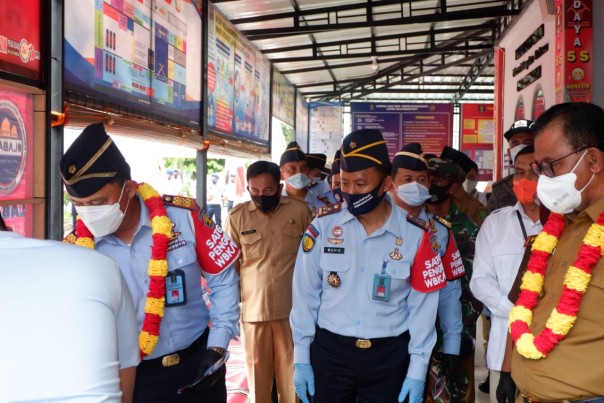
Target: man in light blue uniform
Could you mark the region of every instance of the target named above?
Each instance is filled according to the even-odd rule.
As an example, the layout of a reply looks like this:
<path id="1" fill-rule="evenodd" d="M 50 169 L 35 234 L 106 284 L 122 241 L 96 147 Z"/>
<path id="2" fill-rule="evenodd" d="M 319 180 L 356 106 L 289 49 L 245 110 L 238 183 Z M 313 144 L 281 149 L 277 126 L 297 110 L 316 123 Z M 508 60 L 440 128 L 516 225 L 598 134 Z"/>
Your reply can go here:
<path id="1" fill-rule="evenodd" d="M 395 204 L 403 209 L 408 216 L 416 218 L 429 225 L 431 233 L 431 240 L 445 264 L 454 263 L 455 257 L 459 254 L 448 223 L 443 219 L 427 212 L 425 208 L 425 203 L 431 196 L 429 192 L 430 181 L 428 173 L 428 165 L 423 156 L 421 145 L 417 143 L 408 143 L 394 156 L 392 174 L 394 186 L 392 193 Z M 448 273 L 446 286 L 439 290 L 438 318 L 440 338 L 432 357 L 431 364 L 431 374 L 438 378 L 453 379 L 457 372 L 460 364 L 459 357 L 462 327 L 462 316 L 460 299 L 461 295 L 461 282 L 459 278 L 464 274 L 460 272 L 456 274 Z M 428 386 L 435 384 L 436 379 L 428 379 Z"/>
<path id="2" fill-rule="evenodd" d="M 307 392 L 314 397 L 313 402 L 383 402 L 402 401 L 408 398 L 411 403 L 421 403 L 430 355 L 436 340 L 434 327 L 439 293 L 415 291 L 412 278 L 424 274 L 422 270 L 435 259 L 434 255 L 421 254 L 425 231 L 406 220 L 401 210 L 384 197 L 391 184 L 390 173 L 391 167 L 385 142 L 378 130 L 359 130 L 351 133 L 344 139 L 340 161 L 341 167 L 342 193 L 347 205 L 337 204 L 323 207 L 303 237 L 294 270 L 292 311 L 290 318 L 294 342 L 294 381 L 297 393 L 302 402 L 308 402 Z"/>
<path id="3" fill-rule="evenodd" d="M 325 169 L 327 158 L 325 154 L 315 153 L 307 153 L 306 157 L 309 168 L 309 176 L 313 183 L 310 188 L 322 202 L 332 204 L 336 202 L 334 198 L 329 180 L 329 176 L 330 170 Z"/>
<path id="4" fill-rule="evenodd" d="M 80 218 L 74 238 L 83 237 L 88 232 L 92 234 L 94 247 L 117 262 L 133 298 L 139 330 L 144 339 L 144 332 L 151 333 L 146 319 L 150 295 L 165 295 L 164 317 L 156 317 L 160 322 L 158 343 L 149 354 L 145 356 L 137 370 L 134 397 L 134 402 L 226 402 L 225 372 L 223 368 L 210 379 L 178 396 L 177 390 L 202 375 L 207 369 L 224 356 L 230 339 L 238 335 L 239 309 L 238 277 L 233 266 L 239 255 L 239 250 L 223 232 L 199 207 L 192 199 L 156 195 L 153 203 L 143 200 L 144 188 L 130 178 L 130 167 L 117 147 L 106 133 L 102 124 L 98 123 L 87 127 L 67 150 L 60 163 L 61 174 Z M 162 249 L 166 257 L 168 274 L 165 278 L 165 287 L 150 288 L 151 256 L 153 251 L 154 261 L 159 261 Z M 158 205 L 165 205 L 173 236 L 167 245 L 155 243 L 157 231 Z M 209 311 L 203 298 L 201 284 L 202 274 L 211 290 Z"/>
<path id="5" fill-rule="evenodd" d="M 282 195 L 301 199 L 306 202 L 314 218 L 320 208 L 331 203 L 322 199 L 322 197 L 310 188 L 311 180 L 308 176 L 310 171 L 305 154 L 296 142 L 290 142 L 281 156 L 280 161 L 280 166 L 281 178 L 284 182 L 284 186 L 282 191 Z"/>

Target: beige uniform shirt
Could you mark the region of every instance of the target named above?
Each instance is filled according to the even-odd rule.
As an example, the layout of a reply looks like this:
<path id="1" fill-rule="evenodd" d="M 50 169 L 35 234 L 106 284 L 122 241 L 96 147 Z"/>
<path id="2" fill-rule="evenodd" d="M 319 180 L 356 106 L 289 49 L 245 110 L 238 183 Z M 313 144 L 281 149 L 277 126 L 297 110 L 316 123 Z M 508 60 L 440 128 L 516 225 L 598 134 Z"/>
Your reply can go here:
<path id="1" fill-rule="evenodd" d="M 486 217 L 486 207 L 482 203 L 472 196 L 470 195 L 460 186 L 457 190 L 453 195 L 454 200 L 460 210 L 466 214 L 469 217 L 480 227 Z"/>
<path id="2" fill-rule="evenodd" d="M 240 272 L 241 304 L 241 318 L 243 322 L 252 322 L 287 319 L 290 313 L 292 304 L 292 281 L 294 265 L 302 236 L 312 219 L 311 212 L 304 201 L 282 195 L 278 206 L 272 213 L 266 214 L 257 209 L 252 200 L 233 207 L 228 218 L 224 230 L 241 249 L 241 258 L 239 262 Z"/>
<path id="3" fill-rule="evenodd" d="M 537 360 L 526 359 L 514 350 L 512 361 L 512 376 L 519 390 L 524 395 L 540 401 L 560 401 L 566 399 L 575 400 L 604 395 L 604 259 L 600 259 L 594 270 L 592 279 L 581 304 L 575 324 L 566 337 L 544 358 Z M 567 267 L 575 262 L 579 248 L 589 227 L 604 209 L 604 198 L 582 212 L 567 214 L 567 226 L 563 232 L 553 255 L 549 258 L 544 283 L 543 294 L 534 310 L 534 318 L 530 328 L 533 334 L 537 335 L 543 329 L 550 314 L 558 302 L 562 291 L 562 285 Z"/>

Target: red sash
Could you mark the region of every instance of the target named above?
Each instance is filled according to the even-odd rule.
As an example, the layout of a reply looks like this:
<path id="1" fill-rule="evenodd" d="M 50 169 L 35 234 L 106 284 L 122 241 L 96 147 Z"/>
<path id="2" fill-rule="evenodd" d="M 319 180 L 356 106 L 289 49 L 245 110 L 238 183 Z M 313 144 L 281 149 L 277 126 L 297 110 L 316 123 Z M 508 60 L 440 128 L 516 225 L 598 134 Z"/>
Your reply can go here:
<path id="1" fill-rule="evenodd" d="M 230 238 L 223 231 L 221 227 L 217 225 L 196 205 L 195 209 L 191 210 L 194 226 L 196 243 L 195 247 L 198 261 L 203 271 L 211 275 L 215 275 L 219 274 L 237 260 L 240 254 L 240 251 Z"/>
<path id="2" fill-rule="evenodd" d="M 410 280 L 411 285 L 414 290 L 424 293 L 436 291 L 446 286 L 446 279 L 445 272 L 441 258 L 433 249 L 431 245 L 429 231 L 424 231 L 421 243 L 416 253 L 411 271 Z"/>
<path id="3" fill-rule="evenodd" d="M 447 248 L 445 253 L 442 259 L 447 280 L 449 281 L 457 279 L 464 276 L 466 272 L 458 249 L 453 238 L 452 230 L 449 230 L 449 238 Z"/>

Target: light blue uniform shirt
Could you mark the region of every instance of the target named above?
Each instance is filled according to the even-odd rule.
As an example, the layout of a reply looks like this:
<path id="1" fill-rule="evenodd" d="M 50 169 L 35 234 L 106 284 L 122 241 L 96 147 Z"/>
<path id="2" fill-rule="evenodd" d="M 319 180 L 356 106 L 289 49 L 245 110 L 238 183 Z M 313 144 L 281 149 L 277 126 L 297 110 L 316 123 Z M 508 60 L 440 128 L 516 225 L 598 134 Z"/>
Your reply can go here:
<path id="1" fill-rule="evenodd" d="M 318 194 L 312 189 L 308 187 L 306 195 L 304 200 L 311 211 L 312 215 L 316 216 L 320 208 L 327 205 L 327 204 L 320 200 L 317 196 Z M 283 187 L 281 195 L 285 196 L 294 197 L 289 195 L 288 194 L 284 185 Z"/>
<path id="2" fill-rule="evenodd" d="M 161 324 L 159 342 L 148 359 L 156 358 L 186 348 L 202 334 L 211 320 L 212 326 L 207 345 L 227 348 L 230 339 L 239 334 L 239 279 L 233 264 L 217 275 L 204 273 L 211 292 L 210 296 L 211 306 L 209 311 L 203 298 L 201 283 L 202 270 L 197 260 L 195 249 L 196 240 L 191 211 L 183 208 L 166 206 L 167 213 L 174 225 L 173 230 L 177 235 L 180 246 L 168 252 L 167 258 L 169 271 L 181 270 L 185 273 L 186 304 L 177 306 L 166 307 Z M 148 210 L 140 197 L 141 213 L 139 225 L 130 245 L 126 244 L 113 235 L 95 238 L 96 249 L 102 253 L 111 257 L 117 262 L 128 286 L 135 305 L 138 328 L 142 327 L 146 297 L 149 284 L 148 265 L 151 255 L 152 233 Z"/>
<path id="3" fill-rule="evenodd" d="M 293 282 L 293 306 L 290 318 L 294 343 L 294 363 L 310 363 L 310 345 L 314 339 L 316 326 L 341 335 L 366 339 L 397 336 L 406 331 L 410 333 L 409 351 L 410 357 L 409 378 L 425 381 L 430 356 L 436 340 L 435 325 L 438 302 L 438 293 L 418 293 L 410 287 L 410 270 L 423 234 L 423 230 L 406 221 L 400 209 L 394 208 L 384 225 L 369 236 L 360 222 L 345 209 L 315 219 L 305 234 L 317 233 L 309 244 L 309 235 L 304 237 L 296 260 Z M 375 274 L 381 273 L 384 260 L 388 260 L 386 272 L 391 278 L 388 301 L 381 301 L 372 299 Z M 327 280 L 331 272 L 336 272 L 342 284 L 337 288 L 331 286 Z M 307 249 L 312 242 L 312 249 Z"/>
<path id="4" fill-rule="evenodd" d="M 457 279 L 452 281 L 448 281 L 445 287 L 439 290 L 438 318 L 441 329 L 443 333 L 443 353 L 455 355 L 459 355 L 461 339 L 461 335 L 463 327 L 461 305 L 460 299 L 461 295 L 461 280 Z M 449 238 L 449 231 L 447 227 L 435 220 L 434 219 L 440 257 L 444 256 Z M 429 217 L 432 219 L 433 215 L 429 214 L 423 209 L 420 218 L 427 221 Z"/>

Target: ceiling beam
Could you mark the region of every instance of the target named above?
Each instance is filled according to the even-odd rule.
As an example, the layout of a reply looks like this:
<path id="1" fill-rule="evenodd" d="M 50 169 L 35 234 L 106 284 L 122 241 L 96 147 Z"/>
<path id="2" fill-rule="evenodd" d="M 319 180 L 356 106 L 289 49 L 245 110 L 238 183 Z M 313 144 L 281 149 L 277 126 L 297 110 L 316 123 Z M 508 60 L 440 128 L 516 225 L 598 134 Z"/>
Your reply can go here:
<path id="1" fill-rule="evenodd" d="M 353 29 L 395 25 L 399 27 L 403 25 L 425 23 L 431 23 L 462 20 L 470 20 L 492 18 L 518 14 L 518 10 L 509 10 L 504 7 L 491 7 L 487 8 L 457 11 L 434 14 L 427 14 L 411 16 L 400 16 L 371 21 L 367 21 L 367 15 L 360 17 L 365 19 L 361 22 L 350 22 L 317 24 L 304 26 L 296 26 L 286 27 L 243 30 L 240 31 L 250 40 L 272 39 L 277 37 L 281 37 L 311 33 L 326 32 L 337 30 Z"/>

